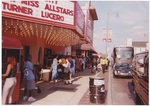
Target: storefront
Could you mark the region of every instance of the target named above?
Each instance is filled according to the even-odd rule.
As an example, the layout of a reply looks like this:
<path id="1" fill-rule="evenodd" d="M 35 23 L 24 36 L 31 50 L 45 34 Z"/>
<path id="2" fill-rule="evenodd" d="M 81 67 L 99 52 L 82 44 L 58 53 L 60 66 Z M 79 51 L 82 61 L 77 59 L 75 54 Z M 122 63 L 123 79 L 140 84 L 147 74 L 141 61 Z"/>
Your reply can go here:
<path id="1" fill-rule="evenodd" d="M 80 57 L 78 56 L 83 56 L 84 55 L 85 56 L 92 57 L 93 52 L 94 53 L 98 53 L 96 51 L 90 43 L 86 43 L 88 44 L 84 44 L 73 46 L 72 47 L 72 54 L 77 56 Z"/>
<path id="2" fill-rule="evenodd" d="M 44 1 L 25 1 L 11 0 L 9 1 L 3 1 L 2 4 L 2 36 L 7 36 L 12 38 L 16 38 L 20 40 L 23 46 L 23 50 L 22 48 L 21 53 L 25 59 L 30 53 L 33 57 L 32 61 L 34 65 L 35 64 L 43 64 L 44 62 L 44 58 L 50 55 L 57 54 L 61 54 L 65 55 L 65 51 L 69 52 L 65 49 L 73 45 L 82 44 L 87 42 L 86 40 L 82 40 L 84 37 L 85 18 L 84 14 L 77 1 L 48 1 L 50 0 Z"/>
<path id="3" fill-rule="evenodd" d="M 82 56 L 82 55 L 91 57 L 92 55 L 92 53 L 96 53 L 96 52 L 93 46 L 93 38 L 94 22 L 95 20 L 99 20 L 98 19 L 97 15 L 96 10 L 91 4 L 91 2 L 87 2 L 89 3 L 85 4 L 85 6 L 81 7 L 85 15 L 85 28 L 84 37 L 82 38 L 83 42 L 84 40 L 87 41 L 86 43 L 82 44 L 80 44 L 72 46 L 72 54 L 75 55 Z"/>
<path id="4" fill-rule="evenodd" d="M 93 39 L 92 40 L 93 32 L 93 20 L 95 20 L 90 12 L 89 10 L 89 12 L 85 14 L 83 10 L 79 5 L 77 1 L 55 1 L 51 0 L 39 1 L 31 1 L 11 0 L 7 1 L 3 0 L 2 3 L 2 37 L 8 37 L 12 40 L 14 39 L 18 39 L 18 41 L 14 41 L 17 43 L 20 42 L 22 46 L 22 50 L 15 50 L 15 52 L 8 50 L 7 51 L 3 49 L 2 51 L 5 56 L 9 54 L 14 54 L 17 59 L 18 64 L 19 62 L 21 54 L 26 60 L 26 58 L 30 53 L 32 56 L 32 62 L 35 66 L 39 65 L 43 65 L 43 64 L 49 67 L 51 59 L 52 54 L 59 54 L 63 55 L 70 54 L 72 53 L 71 48 L 71 46 L 84 44 L 85 43 L 89 42 L 91 43 Z M 87 11 L 90 8 L 86 8 Z M 89 16 L 85 16 L 87 15 L 91 15 Z M 90 17 L 90 19 L 88 18 L 86 17 Z M 47 60 L 49 61 L 45 61 L 45 59 Z"/>

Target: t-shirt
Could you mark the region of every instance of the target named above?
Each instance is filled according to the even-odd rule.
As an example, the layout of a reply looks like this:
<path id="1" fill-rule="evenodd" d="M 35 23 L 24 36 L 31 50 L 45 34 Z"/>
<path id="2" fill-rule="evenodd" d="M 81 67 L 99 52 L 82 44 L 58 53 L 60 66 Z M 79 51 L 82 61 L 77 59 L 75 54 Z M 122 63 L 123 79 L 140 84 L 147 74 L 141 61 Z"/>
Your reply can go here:
<path id="1" fill-rule="evenodd" d="M 73 68 L 74 66 L 74 64 L 72 60 L 70 62 L 70 68 Z"/>
<path id="2" fill-rule="evenodd" d="M 27 61 L 26 64 L 26 71 L 25 76 L 26 80 L 31 80 L 35 79 L 35 77 L 32 70 L 33 70 L 33 64 L 29 61 Z"/>
<path id="3" fill-rule="evenodd" d="M 100 62 L 101 66 L 102 65 L 106 64 L 107 66 L 107 59 L 101 59 Z"/>
<path id="4" fill-rule="evenodd" d="M 53 60 L 53 64 L 52 65 L 53 67 L 57 67 L 57 59 L 55 57 Z"/>

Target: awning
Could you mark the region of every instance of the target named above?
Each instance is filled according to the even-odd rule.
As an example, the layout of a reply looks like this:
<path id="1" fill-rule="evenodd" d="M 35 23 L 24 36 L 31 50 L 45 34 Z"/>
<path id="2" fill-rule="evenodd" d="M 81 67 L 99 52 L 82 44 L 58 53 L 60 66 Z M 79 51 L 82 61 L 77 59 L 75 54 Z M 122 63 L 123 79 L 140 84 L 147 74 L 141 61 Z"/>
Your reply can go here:
<path id="1" fill-rule="evenodd" d="M 62 46 L 64 47 L 73 45 L 82 44 L 86 42 L 86 41 L 81 40 L 79 35 L 75 30 L 75 29 L 64 28 L 60 26 L 61 27 L 59 27 L 52 25 L 47 25 L 39 24 L 35 22 L 35 23 L 30 22 L 21 20 L 12 19 L 4 17 L 2 19 L 3 25 L 2 29 L 3 31 L 3 35 L 7 35 L 9 33 L 17 37 L 18 36 L 23 37 L 21 38 L 30 37 L 39 38 L 44 40 L 44 43 L 53 46 Z"/>
<path id="2" fill-rule="evenodd" d="M 23 49 L 22 45 L 20 41 L 18 39 L 6 36 L 2 36 L 2 48 L 13 49 Z"/>
<path id="3" fill-rule="evenodd" d="M 73 46 L 73 49 L 77 49 L 84 50 L 92 51 L 96 53 L 97 53 L 93 46 L 89 43 L 88 43 L 86 44 L 85 44 Z"/>

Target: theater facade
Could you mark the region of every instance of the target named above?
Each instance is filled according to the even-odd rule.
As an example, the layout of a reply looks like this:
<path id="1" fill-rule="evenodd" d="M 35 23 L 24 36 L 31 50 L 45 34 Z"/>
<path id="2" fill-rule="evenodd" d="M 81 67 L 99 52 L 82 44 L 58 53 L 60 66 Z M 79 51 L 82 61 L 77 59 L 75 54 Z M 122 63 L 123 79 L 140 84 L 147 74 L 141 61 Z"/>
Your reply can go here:
<path id="1" fill-rule="evenodd" d="M 7 37 L 7 39 L 13 39 L 13 38 L 18 40 L 19 41 L 15 42 L 17 44 L 21 42 L 21 47 L 16 49 L 17 48 L 13 47 L 9 48 L 4 46 L 3 41 L 2 46 L 2 58 L 9 54 L 14 54 L 17 59 L 18 63 L 20 60 L 20 55 L 21 55 L 25 58 L 30 54 L 31 54 L 33 59 L 32 60 L 33 64 L 43 64 L 44 58 L 45 56 L 49 56 L 54 54 L 67 55 L 76 55 L 77 50 L 73 49 L 73 46 L 78 45 L 87 44 L 87 43 L 92 45 L 93 39 L 93 32 L 94 20 L 98 20 L 97 15 L 95 10 L 96 9 L 91 6 L 89 2 L 82 8 L 77 1 L 56 1 L 52 0 L 36 1 L 9 0 L 6 1 L 4 0 L 2 2 L 2 42 L 4 37 Z"/>

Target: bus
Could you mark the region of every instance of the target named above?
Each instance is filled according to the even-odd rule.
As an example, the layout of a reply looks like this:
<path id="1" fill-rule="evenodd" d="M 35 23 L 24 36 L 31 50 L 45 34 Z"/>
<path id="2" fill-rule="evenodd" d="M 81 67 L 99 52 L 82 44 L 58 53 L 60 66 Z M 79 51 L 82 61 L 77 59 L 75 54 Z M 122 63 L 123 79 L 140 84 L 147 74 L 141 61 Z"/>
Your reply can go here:
<path id="1" fill-rule="evenodd" d="M 113 68 L 113 77 L 119 77 L 117 76 L 127 77 L 127 76 L 131 77 L 132 75 L 132 62 L 134 55 L 134 48 L 131 46 L 117 46 L 119 47 L 114 47 L 113 52 L 113 59 L 114 63 Z"/>

